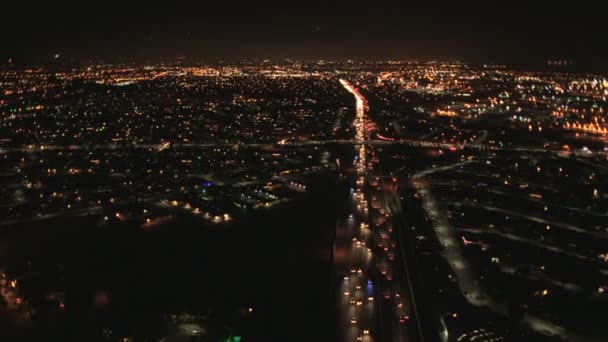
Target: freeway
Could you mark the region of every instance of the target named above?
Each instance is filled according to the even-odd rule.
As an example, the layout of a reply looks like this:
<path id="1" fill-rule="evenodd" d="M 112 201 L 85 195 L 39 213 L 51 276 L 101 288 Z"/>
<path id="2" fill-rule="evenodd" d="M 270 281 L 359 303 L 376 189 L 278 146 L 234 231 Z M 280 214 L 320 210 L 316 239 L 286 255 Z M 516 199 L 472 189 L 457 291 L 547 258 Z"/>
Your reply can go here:
<path id="1" fill-rule="evenodd" d="M 403 277 L 401 279 L 403 283 L 400 287 L 406 294 L 403 298 L 407 298 L 408 302 L 409 314 L 415 319 L 416 326 L 411 333 L 416 333 L 408 340 L 417 340 L 424 341 L 423 331 L 420 316 L 413 289 L 411 273 L 409 269 L 405 250 L 407 247 L 405 241 L 406 235 L 404 231 L 405 227 L 405 218 L 402 209 L 399 192 L 399 186 L 394 177 L 391 177 L 392 184 L 385 178 L 382 179 L 382 194 L 384 207 L 392 215 L 393 219 L 392 225 L 396 226 L 394 238 L 396 239 L 399 250 L 400 260 L 396 261 L 400 269 L 404 271 Z"/>
<path id="2" fill-rule="evenodd" d="M 356 98 L 355 116 L 356 140 L 355 148 L 354 169 L 347 175 L 352 179 L 351 204 L 346 214 L 346 218 L 340 221 L 336 230 L 335 255 L 335 263 L 341 275 L 338 303 L 343 341 L 422 341 L 420 326 L 407 270 L 402 263 L 403 255 L 400 250 L 397 232 L 393 227 L 393 219 L 387 198 L 394 199 L 397 194 L 397 188 L 395 180 L 388 183 L 374 172 L 375 150 L 362 142 L 369 141 L 368 120 L 366 115 L 367 101 L 348 81 L 339 80 L 343 87 Z"/>
<path id="3" fill-rule="evenodd" d="M 343 341 L 362 341 L 385 340 L 385 332 L 378 319 L 382 315 L 377 309 L 377 281 L 374 276 L 374 271 L 372 261 L 374 251 L 371 236 L 369 211 L 364 193 L 364 188 L 367 165 L 366 159 L 367 155 L 365 145 L 355 145 L 356 153 L 353 163 L 355 170 L 350 172 L 349 176 L 355 180 L 351 190 L 352 196 L 346 219 L 339 223 L 336 233 L 336 262 L 339 267 L 341 275 L 338 304 L 342 335 Z M 356 128 L 356 138 L 359 142 L 365 139 L 365 105 L 362 97 L 358 96 L 356 91 L 347 81 L 339 80 L 344 88 L 356 97 L 356 112 L 354 124 Z"/>

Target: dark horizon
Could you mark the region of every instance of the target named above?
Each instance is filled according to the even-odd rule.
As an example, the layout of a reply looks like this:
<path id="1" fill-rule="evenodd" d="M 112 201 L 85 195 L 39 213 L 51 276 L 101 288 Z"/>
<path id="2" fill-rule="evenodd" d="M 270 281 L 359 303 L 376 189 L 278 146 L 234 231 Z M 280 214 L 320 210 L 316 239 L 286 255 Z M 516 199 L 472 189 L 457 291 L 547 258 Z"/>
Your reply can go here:
<path id="1" fill-rule="evenodd" d="M 601 12 L 590 7 L 583 9 L 518 5 L 514 3 L 490 9 L 480 5 L 394 4 L 378 3 L 357 5 L 344 3 L 329 5 L 312 2 L 303 3 L 255 5 L 230 2 L 210 5 L 186 1 L 179 4 L 147 5 L 108 3 L 89 5 L 85 8 L 67 4 L 39 5 L 24 3 L 5 5 L 7 15 L 0 27 L 7 34 L 0 50 L 3 65 L 10 57 L 15 62 L 29 62 L 43 60 L 56 54 L 78 60 L 112 59 L 117 60 L 155 60 L 161 57 L 187 56 L 208 61 L 254 59 L 343 59 L 460 60 L 465 62 L 500 63 L 519 65 L 539 65 L 548 60 L 567 60 L 588 70 L 604 70 L 608 49 L 602 42 Z"/>

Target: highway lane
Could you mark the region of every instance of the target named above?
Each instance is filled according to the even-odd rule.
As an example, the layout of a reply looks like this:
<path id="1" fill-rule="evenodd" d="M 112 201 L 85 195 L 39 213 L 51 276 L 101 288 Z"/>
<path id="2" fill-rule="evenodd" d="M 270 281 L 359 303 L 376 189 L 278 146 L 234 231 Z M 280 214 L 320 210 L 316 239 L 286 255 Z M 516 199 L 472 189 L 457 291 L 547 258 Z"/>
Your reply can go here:
<path id="1" fill-rule="evenodd" d="M 392 287 L 395 292 L 391 301 L 397 313 L 396 324 L 393 329 L 398 341 L 424 341 L 419 312 L 414 294 L 411 275 L 407 263 L 404 243 L 405 235 L 403 231 L 405 227 L 398 186 L 399 179 L 392 176 L 383 175 L 381 165 L 377 164 L 375 168 L 375 176 L 371 176 L 375 185 L 375 192 L 373 192 L 372 203 L 378 213 L 384 220 L 382 233 L 386 235 L 389 248 L 388 261 L 392 263 L 393 272 Z M 404 321 L 404 316 L 409 318 Z"/>
<path id="2" fill-rule="evenodd" d="M 337 226 L 335 249 L 335 262 L 342 274 L 338 302 L 344 341 L 422 341 L 418 320 L 407 271 L 403 267 L 397 233 L 393 226 L 393 217 L 386 197 L 398 197 L 396 185 L 392 180 L 388 186 L 380 177 L 376 178 L 374 148 L 362 142 L 369 142 L 369 120 L 366 115 L 367 102 L 351 84 L 344 80 L 340 80 L 342 86 L 356 98 L 355 123 L 356 130 L 355 141 L 362 143 L 354 145 L 356 155 L 353 161 L 353 170 L 347 171 L 351 183 L 351 205 Z"/>
<path id="3" fill-rule="evenodd" d="M 408 301 L 408 314 L 416 324 L 416 329 L 410 329 L 410 333 L 415 335 L 408 340 L 415 340 L 424 341 L 423 331 L 421 325 L 420 316 L 413 289 L 411 274 L 409 270 L 408 263 L 406 259 L 405 246 L 404 247 L 406 235 L 404 231 L 405 227 L 405 219 L 402 210 L 398 187 L 398 183 L 393 181 L 391 182 L 384 178 L 384 189 L 388 189 L 383 192 L 383 199 L 386 209 L 393 215 L 393 223 L 396 234 L 395 237 L 399 251 L 400 260 L 399 261 L 399 267 L 404 271 L 405 283 L 400 286 L 403 290 L 405 295 L 401 297 Z"/>
<path id="4" fill-rule="evenodd" d="M 369 222 L 369 214 L 364 193 L 365 177 L 367 165 L 366 159 L 367 155 L 365 145 L 354 145 L 356 154 L 352 164 L 353 168 L 348 168 L 349 178 L 352 179 L 351 202 L 344 219 L 339 222 L 336 233 L 335 254 L 335 261 L 341 274 L 338 298 L 339 316 L 343 341 L 362 341 L 385 340 L 385 333 L 376 319 L 381 315 L 377 312 L 376 281 L 373 275 L 371 237 Z M 355 96 L 356 100 L 355 114 L 356 140 L 361 141 L 365 139 L 365 103 L 350 84 L 343 80 L 339 80 L 344 88 Z"/>

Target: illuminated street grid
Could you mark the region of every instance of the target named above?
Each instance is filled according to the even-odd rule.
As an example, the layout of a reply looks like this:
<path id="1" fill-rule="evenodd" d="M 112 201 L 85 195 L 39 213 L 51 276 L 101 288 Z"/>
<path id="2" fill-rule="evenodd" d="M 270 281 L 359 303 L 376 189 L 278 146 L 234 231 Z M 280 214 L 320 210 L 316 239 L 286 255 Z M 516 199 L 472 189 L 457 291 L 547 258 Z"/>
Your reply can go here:
<path id="1" fill-rule="evenodd" d="M 608 290 L 608 122 L 608 80 L 603 76 L 574 74 L 557 70 L 515 71 L 501 65 L 471 65 L 455 62 L 268 61 L 264 62 L 199 66 L 180 62 L 155 65 L 95 64 L 62 70 L 5 68 L 0 71 L 0 228 L 10 233 L 56 220 L 95 220 L 94 228 L 135 226 L 144 233 L 186 218 L 203 226 L 218 229 L 249 220 L 250 215 L 299 201 L 314 190 L 312 179 L 338 177 L 350 191 L 349 209 L 338 219 L 333 255 L 341 279 L 337 295 L 340 336 L 349 341 L 456 340 L 460 341 L 545 340 L 599 341 L 608 334 L 603 318 Z M 11 263 L 9 256 L 16 252 L 7 241 L 0 266 L 1 315 L 23 324 L 37 315 L 31 292 L 39 273 L 36 262 Z M 66 306 L 66 289 L 46 281 L 40 290 L 50 317 L 60 317 Z M 200 334 L 199 320 L 186 318 L 187 332 Z M 354 159 L 344 158 L 345 149 L 354 148 Z"/>

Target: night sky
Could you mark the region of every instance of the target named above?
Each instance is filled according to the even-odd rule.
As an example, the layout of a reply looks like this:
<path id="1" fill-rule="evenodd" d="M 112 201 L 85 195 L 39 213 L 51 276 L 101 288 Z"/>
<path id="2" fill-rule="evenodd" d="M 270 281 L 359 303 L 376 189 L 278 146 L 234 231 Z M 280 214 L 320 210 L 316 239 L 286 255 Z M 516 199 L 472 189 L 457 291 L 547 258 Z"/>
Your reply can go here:
<path id="1" fill-rule="evenodd" d="M 161 4 L 129 4 L 112 0 L 93 2 L 83 1 L 78 5 L 56 2 L 41 5 L 28 1 L 0 5 L 2 9 L 0 24 L 2 33 L 1 60 L 44 58 L 56 53 L 82 59 L 107 58 L 124 58 L 149 59 L 184 55 L 212 60 L 222 59 L 233 60 L 249 58 L 426 59 L 456 59 L 481 62 L 531 63 L 552 59 L 569 59 L 578 64 L 602 67 L 608 59 L 608 46 L 606 37 L 605 14 L 600 7 L 584 6 L 582 2 L 568 2 L 569 8 L 550 1 L 545 5 L 495 1 L 474 5 L 461 2 L 447 6 L 433 1 L 407 2 L 366 1 L 338 2 L 329 5 L 319 1 L 264 2 L 256 1 L 167 1 Z"/>

